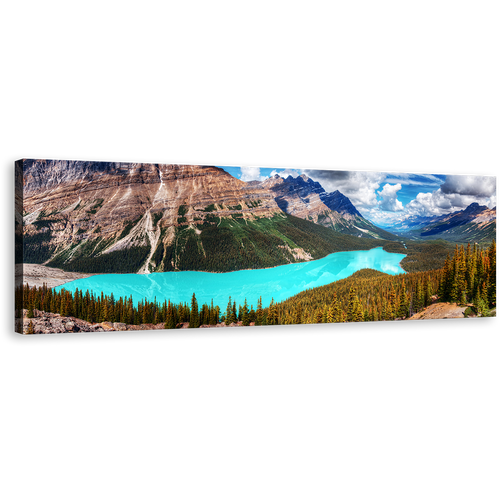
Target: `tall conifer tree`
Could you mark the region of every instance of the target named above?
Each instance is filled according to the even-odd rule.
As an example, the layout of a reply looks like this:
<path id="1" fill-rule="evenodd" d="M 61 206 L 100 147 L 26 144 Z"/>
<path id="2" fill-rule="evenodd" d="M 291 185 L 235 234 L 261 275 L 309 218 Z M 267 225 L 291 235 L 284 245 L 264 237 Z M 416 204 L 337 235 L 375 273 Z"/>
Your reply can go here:
<path id="1" fill-rule="evenodd" d="M 264 320 L 264 314 L 262 306 L 262 296 L 260 296 L 258 300 L 256 314 L 256 322 L 255 320 L 256 325 L 262 325 Z"/>
<path id="2" fill-rule="evenodd" d="M 195 293 L 193 293 L 191 301 L 191 307 L 189 324 L 189 328 L 197 328 L 200 326 L 199 317 L 198 304 L 195 295 Z"/>

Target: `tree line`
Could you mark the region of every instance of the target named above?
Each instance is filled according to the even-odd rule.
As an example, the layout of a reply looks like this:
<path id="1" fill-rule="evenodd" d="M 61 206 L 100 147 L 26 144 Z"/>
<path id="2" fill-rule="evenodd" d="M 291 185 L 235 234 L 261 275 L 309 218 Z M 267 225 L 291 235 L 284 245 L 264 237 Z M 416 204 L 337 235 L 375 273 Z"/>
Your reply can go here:
<path id="1" fill-rule="evenodd" d="M 434 301 L 451 301 L 463 304 L 472 303 L 479 315 L 485 315 L 489 309 L 496 306 L 496 245 L 494 241 L 488 249 L 456 247 L 453 258 L 448 256 L 442 269 L 391 276 L 374 270 L 364 269 L 345 279 L 323 286 L 304 291 L 288 299 L 278 303 L 272 299 L 268 307 L 263 307 L 261 297 L 255 306 L 249 305 L 246 298 L 242 305 L 229 298 L 225 312 L 212 303 L 199 305 L 194 292 L 190 302 L 173 304 L 169 299 L 162 302 L 142 300 L 135 306 L 131 296 L 116 298 L 112 295 L 96 294 L 78 289 L 73 293 L 63 289 L 57 291 L 44 285 L 40 287 L 23 285 L 16 288 L 16 306 L 21 317 L 21 309 L 28 309 L 28 317 L 33 317 L 36 310 L 77 317 L 92 323 L 106 321 L 130 324 L 164 324 L 164 328 L 170 329 L 179 327 L 183 323 L 189 323 L 189 328 L 197 328 L 203 325 L 229 324 L 239 322 L 243 325 L 272 325 L 374 321 L 386 321 L 408 318 Z"/>
<path id="2" fill-rule="evenodd" d="M 27 309 L 27 318 L 34 318 L 36 310 L 79 318 L 91 323 L 110 322 L 117 322 L 136 325 L 145 324 L 158 324 L 163 323 L 166 329 L 177 328 L 182 323 L 189 323 L 189 327 L 196 328 L 202 325 L 214 325 L 226 321 L 234 323 L 243 320 L 243 325 L 247 326 L 252 322 L 259 325 L 266 324 L 262 304 L 262 299 L 259 299 L 256 311 L 252 306 L 248 307 L 246 298 L 243 305 L 237 305 L 236 301 L 229 300 L 226 312 L 221 314 L 220 306 L 213 304 L 213 300 L 208 304 L 203 304 L 200 308 L 194 292 L 190 303 L 186 302 L 175 304 L 168 299 L 162 302 L 142 300 L 135 306 L 131 296 L 116 299 L 112 293 L 108 295 L 92 293 L 88 290 L 84 291 L 76 289 L 73 293 L 64 289 L 58 290 L 48 288 L 45 283 L 40 287 L 24 284 L 16 288 L 16 317 L 22 317 L 22 309 Z"/>
<path id="3" fill-rule="evenodd" d="M 492 307 L 496 307 L 496 244 L 494 240 L 487 249 L 483 250 L 476 245 L 472 249 L 469 243 L 466 248 L 457 245 L 453 257 L 447 256 L 442 272 L 442 277 L 439 290 L 439 294 L 443 301 L 450 301 L 463 304 L 470 303 L 481 313 Z"/>

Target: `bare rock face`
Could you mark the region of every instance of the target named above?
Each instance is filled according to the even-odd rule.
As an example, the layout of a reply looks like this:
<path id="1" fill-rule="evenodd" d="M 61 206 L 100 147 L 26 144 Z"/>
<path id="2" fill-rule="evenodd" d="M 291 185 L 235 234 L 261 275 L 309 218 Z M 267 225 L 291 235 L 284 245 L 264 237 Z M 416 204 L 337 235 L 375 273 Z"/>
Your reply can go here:
<path id="1" fill-rule="evenodd" d="M 215 166 L 98 162 L 55 160 L 20 160 L 16 167 L 16 262 L 48 265 L 65 271 L 94 273 L 193 270 L 219 271 L 263 267 L 311 259 L 314 232 L 287 230 L 294 224 L 289 215 L 354 236 L 382 237 L 375 227 L 360 215 L 347 197 L 338 192 L 326 193 L 320 184 L 303 175 L 295 179 L 276 176 L 263 182 L 244 182 Z M 269 247 L 276 249 L 270 257 Z"/>
<path id="2" fill-rule="evenodd" d="M 332 193 L 327 193 L 319 183 L 303 174 L 295 178 L 291 176 L 284 178 L 276 175 L 262 182 L 262 186 L 267 188 L 275 194 L 275 199 L 282 210 L 287 213 L 306 219 L 312 219 L 317 223 L 321 215 L 333 215 L 335 221 L 342 217 L 351 220 L 362 217 L 347 197 L 341 194 L 338 190 Z"/>
<path id="3" fill-rule="evenodd" d="M 376 238 L 388 238 L 388 233 L 382 231 L 364 218 L 353 205 L 349 198 L 337 191 L 328 194 L 319 183 L 314 181 L 304 174 L 294 178 L 290 176 L 283 178 L 276 174 L 272 177 L 262 182 L 261 186 L 274 193 L 277 204 L 284 212 L 345 233 Z"/>
<path id="4" fill-rule="evenodd" d="M 44 252 L 37 253 L 51 258 L 60 256 L 56 265 L 72 259 L 105 254 L 136 247 L 146 249 L 142 272 L 149 272 L 151 259 L 161 240 L 166 246 L 175 239 L 176 228 L 186 228 L 203 223 L 209 216 L 212 223 L 215 218 L 230 218 L 235 215 L 252 220 L 262 217 L 271 217 L 281 212 L 272 194 L 258 186 L 249 185 L 233 177 L 220 168 L 209 166 L 43 160 L 22 160 L 22 187 L 18 168 L 16 173 L 17 191 L 22 188 L 22 222 L 24 239 L 34 245 L 34 254 L 38 244 Z M 36 263 L 48 261 L 40 258 Z"/>

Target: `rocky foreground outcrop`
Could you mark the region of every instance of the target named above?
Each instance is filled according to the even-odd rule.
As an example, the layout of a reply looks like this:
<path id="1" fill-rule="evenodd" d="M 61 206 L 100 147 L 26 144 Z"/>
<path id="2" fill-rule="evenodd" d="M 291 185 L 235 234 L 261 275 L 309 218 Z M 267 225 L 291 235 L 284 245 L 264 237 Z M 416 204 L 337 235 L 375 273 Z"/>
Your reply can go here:
<path id="1" fill-rule="evenodd" d="M 16 332 L 26 334 L 44 334 L 65 333 L 88 332 L 123 331 L 158 330 L 164 330 L 164 323 L 132 325 L 118 322 L 112 322 L 90 323 L 81 319 L 73 317 L 65 317 L 58 314 L 35 310 L 33 319 L 27 317 L 28 312 L 25 308 L 23 311 L 23 318 L 16 318 Z M 243 322 L 233 323 L 227 325 L 223 322 L 215 325 L 201 325 L 200 328 L 210 328 L 233 327 L 243 326 Z M 189 323 L 179 323 L 178 329 L 185 329 L 189 327 Z M 251 322 L 249 326 L 253 326 L 256 324 Z"/>
<path id="2" fill-rule="evenodd" d="M 23 313 L 23 318 L 16 318 L 16 331 L 20 333 L 29 334 L 46 334 L 57 333 L 80 332 L 101 332 L 105 329 L 99 324 L 92 324 L 78 318 L 70 317 L 63 317 L 58 314 L 51 313 L 34 310 L 34 318 L 27 318 L 28 311 L 24 308 Z"/>

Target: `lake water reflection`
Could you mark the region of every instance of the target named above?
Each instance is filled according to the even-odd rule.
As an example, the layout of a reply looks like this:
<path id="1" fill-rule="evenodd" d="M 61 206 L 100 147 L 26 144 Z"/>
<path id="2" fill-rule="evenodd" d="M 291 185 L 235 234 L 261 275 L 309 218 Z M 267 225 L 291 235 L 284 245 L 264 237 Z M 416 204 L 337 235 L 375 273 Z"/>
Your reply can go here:
<path id="1" fill-rule="evenodd" d="M 73 281 L 56 288 L 57 291 L 63 288 L 73 292 L 77 288 L 85 293 L 87 289 L 98 295 L 102 292 L 106 295 L 113 293 L 115 298 L 132 296 L 135 304 L 146 297 L 150 301 L 155 299 L 160 302 L 170 299 L 174 303 L 190 301 L 193 291 L 199 304 L 208 303 L 213 299 L 215 304 L 225 311 L 229 296 L 241 305 L 246 297 L 249 305 L 256 307 L 258 298 L 262 296 L 264 308 L 268 305 L 272 297 L 276 301 L 281 301 L 307 289 L 325 285 L 349 276 L 358 270 L 365 268 L 375 269 L 392 275 L 405 273 L 399 265 L 405 254 L 389 253 L 380 247 L 365 251 L 337 252 L 317 260 L 265 269 L 236 271 L 225 273 L 213 273 L 190 271 L 144 274 L 103 274 Z"/>

